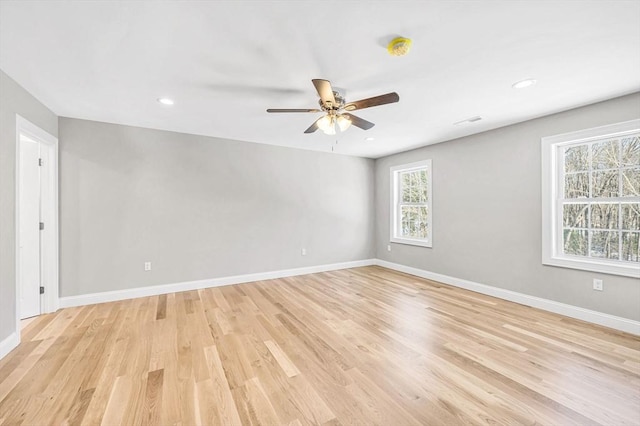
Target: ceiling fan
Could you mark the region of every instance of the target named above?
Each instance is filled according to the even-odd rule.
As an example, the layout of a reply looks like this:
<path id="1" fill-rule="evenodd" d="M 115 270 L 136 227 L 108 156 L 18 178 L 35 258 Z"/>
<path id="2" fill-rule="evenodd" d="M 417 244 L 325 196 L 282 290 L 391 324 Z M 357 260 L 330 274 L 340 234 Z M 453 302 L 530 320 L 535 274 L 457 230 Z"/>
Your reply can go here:
<path id="1" fill-rule="evenodd" d="M 373 123 L 358 117 L 349 112 L 352 111 L 397 102 L 399 101 L 399 95 L 393 92 L 353 102 L 346 103 L 343 95 L 337 91 L 333 90 L 331 84 L 328 80 L 318 79 L 313 79 L 312 81 L 320 97 L 319 104 L 321 109 L 267 109 L 268 113 L 322 112 L 326 113 L 312 124 L 304 133 L 313 133 L 320 128 L 325 134 L 334 135 L 336 132 L 336 126 L 343 132 L 353 125 L 367 131 L 375 125 Z"/>

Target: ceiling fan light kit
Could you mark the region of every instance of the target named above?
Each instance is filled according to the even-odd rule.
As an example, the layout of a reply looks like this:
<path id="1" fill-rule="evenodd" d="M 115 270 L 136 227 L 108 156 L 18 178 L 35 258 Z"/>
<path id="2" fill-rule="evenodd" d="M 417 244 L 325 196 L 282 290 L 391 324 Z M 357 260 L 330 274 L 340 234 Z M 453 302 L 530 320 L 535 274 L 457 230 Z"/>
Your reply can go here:
<path id="1" fill-rule="evenodd" d="M 395 92 L 364 99 L 358 101 L 346 103 L 343 95 L 337 91 L 333 90 L 331 84 L 328 80 L 318 79 L 313 79 L 312 81 L 320 98 L 319 103 L 321 109 L 267 109 L 268 113 L 320 112 L 326 113 L 314 122 L 304 133 L 312 133 L 319 129 L 328 135 L 336 135 L 336 126 L 342 133 L 352 125 L 365 130 L 372 128 L 375 124 L 349 113 L 352 111 L 397 102 L 399 101 L 399 95 Z"/>
<path id="2" fill-rule="evenodd" d="M 336 125 L 342 133 L 347 130 L 351 125 L 351 120 L 347 116 L 343 115 L 331 114 L 327 114 L 319 119 L 317 122 L 317 127 L 321 130 L 328 135 L 336 135 Z"/>
<path id="3" fill-rule="evenodd" d="M 412 43 L 411 39 L 402 37 L 397 37 L 390 41 L 387 47 L 388 52 L 393 56 L 402 56 L 406 55 L 409 51 Z"/>
<path id="4" fill-rule="evenodd" d="M 325 115 L 319 119 L 316 123 L 318 128 L 328 135 L 334 135 L 336 134 L 334 117 L 330 115 Z"/>

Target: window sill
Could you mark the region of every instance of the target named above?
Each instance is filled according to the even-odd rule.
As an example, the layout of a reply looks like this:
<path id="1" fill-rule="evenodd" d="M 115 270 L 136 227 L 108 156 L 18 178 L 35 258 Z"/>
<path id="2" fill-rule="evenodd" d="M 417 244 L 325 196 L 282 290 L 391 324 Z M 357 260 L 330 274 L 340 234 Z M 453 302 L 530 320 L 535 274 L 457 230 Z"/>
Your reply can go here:
<path id="1" fill-rule="evenodd" d="M 551 258 L 543 259 L 543 265 L 554 266 L 608 274 L 636 278 L 640 278 L 640 265 L 635 264 L 623 265 L 610 263 L 602 261 L 596 261 L 592 260 L 588 261 L 577 259 L 562 257 L 553 257 Z"/>
<path id="2" fill-rule="evenodd" d="M 420 240 L 404 238 L 400 238 L 392 237 L 391 239 L 390 237 L 390 242 L 395 243 L 409 245 L 424 247 L 431 248 L 432 246 L 431 240 Z"/>

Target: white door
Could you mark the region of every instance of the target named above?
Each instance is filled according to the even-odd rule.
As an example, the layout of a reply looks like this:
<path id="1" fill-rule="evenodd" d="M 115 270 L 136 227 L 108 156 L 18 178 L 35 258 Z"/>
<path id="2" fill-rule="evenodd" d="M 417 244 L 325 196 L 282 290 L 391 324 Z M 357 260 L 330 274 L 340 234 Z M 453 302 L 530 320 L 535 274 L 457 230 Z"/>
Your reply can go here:
<path id="1" fill-rule="evenodd" d="M 39 315 L 41 311 L 40 301 L 41 270 L 40 213 L 40 199 L 41 185 L 39 159 L 40 155 L 40 143 L 20 134 L 20 155 L 19 198 L 19 269 L 20 315 L 21 319 Z"/>

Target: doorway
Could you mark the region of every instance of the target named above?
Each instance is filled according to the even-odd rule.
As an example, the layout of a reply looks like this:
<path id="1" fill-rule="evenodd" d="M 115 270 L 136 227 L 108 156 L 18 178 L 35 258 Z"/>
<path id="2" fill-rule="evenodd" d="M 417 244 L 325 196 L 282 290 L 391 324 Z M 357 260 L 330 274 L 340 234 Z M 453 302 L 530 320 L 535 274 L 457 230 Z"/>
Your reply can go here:
<path id="1" fill-rule="evenodd" d="M 17 114 L 16 119 L 16 277 L 16 322 L 19 329 L 19 320 L 58 310 L 58 180 L 57 176 L 58 156 L 58 142 L 56 138 Z"/>

